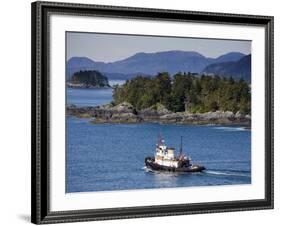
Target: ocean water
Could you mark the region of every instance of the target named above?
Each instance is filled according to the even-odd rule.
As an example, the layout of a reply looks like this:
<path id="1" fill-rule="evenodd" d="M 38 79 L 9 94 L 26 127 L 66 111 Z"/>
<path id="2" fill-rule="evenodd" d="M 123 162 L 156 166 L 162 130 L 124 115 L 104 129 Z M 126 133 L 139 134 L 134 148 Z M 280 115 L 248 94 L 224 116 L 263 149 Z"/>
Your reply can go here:
<path id="1" fill-rule="evenodd" d="M 108 191 L 119 190 L 165 188 L 197 186 L 251 184 L 251 131 L 238 126 L 227 126 L 207 125 L 203 126 L 191 125 L 165 125 L 148 123 L 144 124 L 106 124 L 96 125 L 89 123 L 89 119 L 81 119 L 73 117 L 66 117 L 67 138 L 66 159 L 66 192 Z M 180 143 L 180 136 L 183 136 L 183 148 L 185 153 L 192 157 L 192 163 L 204 165 L 207 169 L 201 173 L 174 173 L 154 172 L 146 168 L 144 162 L 145 157 L 154 155 L 157 137 L 160 132 L 167 146 L 174 147 L 178 152 Z M 68 104 L 75 104 L 80 106 L 104 104 L 112 100 L 112 89 L 101 90 L 69 89 L 67 93 Z"/>
<path id="2" fill-rule="evenodd" d="M 72 104 L 78 106 L 95 106 L 104 104 L 109 103 L 112 101 L 112 97 L 113 89 L 111 88 L 87 89 L 67 88 L 67 104 L 70 105 Z M 124 84 L 123 83 L 126 81 L 122 80 L 110 80 L 109 83 L 111 86 Z"/>

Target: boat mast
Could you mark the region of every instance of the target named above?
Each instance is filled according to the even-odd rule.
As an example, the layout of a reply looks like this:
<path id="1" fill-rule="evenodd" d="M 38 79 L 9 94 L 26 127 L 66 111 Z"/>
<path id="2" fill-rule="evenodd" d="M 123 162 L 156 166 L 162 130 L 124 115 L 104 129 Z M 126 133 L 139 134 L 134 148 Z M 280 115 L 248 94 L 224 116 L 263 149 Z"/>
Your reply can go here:
<path id="1" fill-rule="evenodd" d="M 158 133 L 157 143 L 157 147 L 160 147 L 158 146 L 162 145 L 162 139 L 160 133 Z"/>
<path id="2" fill-rule="evenodd" d="M 182 137 L 181 135 L 181 139 L 180 150 L 180 157 L 182 154 Z"/>

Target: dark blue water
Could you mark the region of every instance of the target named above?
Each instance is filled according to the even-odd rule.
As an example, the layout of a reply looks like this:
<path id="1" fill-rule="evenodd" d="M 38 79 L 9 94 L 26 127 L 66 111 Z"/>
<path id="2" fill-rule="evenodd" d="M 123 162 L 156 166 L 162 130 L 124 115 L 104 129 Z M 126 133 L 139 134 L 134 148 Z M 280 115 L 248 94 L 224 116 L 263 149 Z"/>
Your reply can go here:
<path id="1" fill-rule="evenodd" d="M 73 104 L 77 106 L 95 106 L 104 104 L 109 103 L 112 101 L 112 95 L 113 89 L 111 88 L 107 88 L 87 89 L 67 88 L 67 104 L 69 105 Z M 122 80 L 110 80 L 109 83 L 112 86 L 119 84 L 119 85 L 124 83 L 126 81 Z"/>
<path id="2" fill-rule="evenodd" d="M 206 126 L 171 125 L 147 124 L 116 124 L 94 125 L 89 123 L 87 119 L 80 119 L 73 117 L 67 117 L 66 123 L 67 127 L 66 176 L 66 192 L 105 191 L 113 190 L 179 187 L 197 186 L 222 185 L 247 184 L 251 183 L 251 132 L 240 127 Z M 159 132 L 166 141 L 166 145 L 172 147 L 179 148 L 180 136 L 183 136 L 183 141 L 184 151 L 192 157 L 192 162 L 204 165 L 207 169 L 206 172 L 189 174 L 161 173 L 148 171 L 144 166 L 144 161 L 145 157 L 154 155 L 156 139 Z M 103 96 L 101 90 L 80 90 L 72 89 L 68 91 L 68 101 L 80 105 L 89 105 L 103 104 L 111 101 L 111 95 L 108 97 Z"/>

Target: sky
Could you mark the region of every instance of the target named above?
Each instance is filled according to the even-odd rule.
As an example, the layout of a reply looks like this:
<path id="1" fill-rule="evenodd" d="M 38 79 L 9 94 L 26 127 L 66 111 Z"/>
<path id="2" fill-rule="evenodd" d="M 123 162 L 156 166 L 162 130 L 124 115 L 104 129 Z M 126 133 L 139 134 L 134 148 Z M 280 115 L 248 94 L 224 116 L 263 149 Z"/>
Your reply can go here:
<path id="1" fill-rule="evenodd" d="M 151 53 L 172 50 L 195 51 L 207 57 L 215 58 L 229 52 L 240 52 L 246 54 L 251 54 L 251 41 L 239 40 L 206 39 L 199 38 L 177 37 L 141 36 L 143 35 L 130 35 L 108 34 L 72 32 L 66 32 L 67 56 L 67 60 L 73 57 L 87 57 L 95 61 L 109 62 L 113 62 L 118 60 L 122 60 L 139 52 Z"/>

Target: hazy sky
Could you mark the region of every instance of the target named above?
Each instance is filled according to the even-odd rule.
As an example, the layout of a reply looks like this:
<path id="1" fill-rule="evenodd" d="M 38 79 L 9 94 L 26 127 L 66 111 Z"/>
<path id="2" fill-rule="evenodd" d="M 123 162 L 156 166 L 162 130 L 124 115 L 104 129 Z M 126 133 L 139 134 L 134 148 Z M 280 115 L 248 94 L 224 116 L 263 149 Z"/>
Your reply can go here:
<path id="1" fill-rule="evenodd" d="M 95 61 L 112 62 L 124 59 L 135 54 L 135 53 L 142 52 L 151 53 L 156 52 L 173 50 L 194 51 L 198 52 L 207 57 L 216 57 L 229 52 L 240 52 L 246 54 L 251 53 L 251 41 L 231 40 L 206 39 L 192 38 L 161 37 L 153 36 L 120 35 L 89 33 L 85 33 L 67 32 L 66 36 L 67 42 L 67 59 L 76 56 L 87 57 Z"/>

